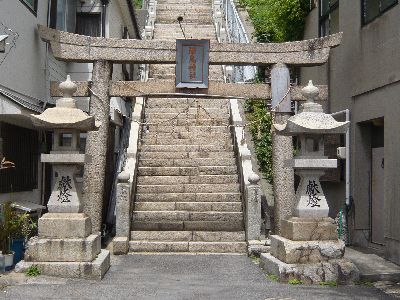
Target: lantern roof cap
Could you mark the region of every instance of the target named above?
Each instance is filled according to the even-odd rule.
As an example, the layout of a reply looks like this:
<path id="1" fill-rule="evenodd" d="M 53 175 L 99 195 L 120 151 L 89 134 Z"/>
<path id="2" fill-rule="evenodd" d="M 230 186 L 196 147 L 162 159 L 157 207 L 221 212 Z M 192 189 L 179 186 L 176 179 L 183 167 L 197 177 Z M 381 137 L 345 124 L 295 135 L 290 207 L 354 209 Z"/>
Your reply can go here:
<path id="1" fill-rule="evenodd" d="M 302 94 L 307 100 L 301 107 L 299 113 L 289 118 L 286 124 L 274 124 L 275 129 L 278 131 L 278 134 L 292 136 L 303 134 L 344 134 L 349 126 L 349 122 L 338 122 L 329 114 L 324 113 L 321 104 L 315 103 L 314 99 L 319 95 L 319 89 L 313 85 L 312 81 L 310 80 L 307 86 L 302 89 Z"/>
<path id="2" fill-rule="evenodd" d="M 60 83 L 59 88 L 63 96 L 63 97 L 57 100 L 55 107 L 46 109 L 41 115 L 30 115 L 34 126 L 45 129 L 75 129 L 84 132 L 96 129 L 94 117 L 89 115 L 80 109 L 76 107 L 76 101 L 71 96 L 76 92 L 77 88 L 76 84 L 72 82 L 68 74 L 66 81 Z"/>

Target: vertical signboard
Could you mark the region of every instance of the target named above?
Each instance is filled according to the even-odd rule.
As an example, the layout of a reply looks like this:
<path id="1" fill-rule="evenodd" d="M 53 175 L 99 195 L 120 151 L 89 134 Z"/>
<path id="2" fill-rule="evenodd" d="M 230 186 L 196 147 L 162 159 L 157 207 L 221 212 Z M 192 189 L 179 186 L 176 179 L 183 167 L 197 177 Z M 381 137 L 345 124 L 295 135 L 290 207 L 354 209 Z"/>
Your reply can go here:
<path id="1" fill-rule="evenodd" d="M 176 40 L 176 88 L 208 88 L 209 58 L 209 54 L 210 40 L 181 39 Z"/>

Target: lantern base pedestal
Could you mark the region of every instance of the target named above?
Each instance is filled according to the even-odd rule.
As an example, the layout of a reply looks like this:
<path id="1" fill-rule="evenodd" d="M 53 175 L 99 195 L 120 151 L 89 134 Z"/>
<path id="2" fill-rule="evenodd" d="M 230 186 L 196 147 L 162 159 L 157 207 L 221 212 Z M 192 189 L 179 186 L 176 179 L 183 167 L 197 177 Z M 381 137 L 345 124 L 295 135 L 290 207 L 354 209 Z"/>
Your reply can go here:
<path id="1" fill-rule="evenodd" d="M 26 272 L 27 269 L 32 266 L 36 266 L 40 270 L 41 274 L 51 276 L 61 277 L 68 278 L 79 278 L 95 280 L 101 280 L 110 267 L 110 252 L 106 250 L 102 250 L 93 261 L 89 262 L 30 262 L 22 261 L 16 265 L 15 270 L 17 272 Z"/>
<path id="2" fill-rule="evenodd" d="M 359 276 L 359 271 L 355 265 L 350 261 L 343 258 L 345 251 L 345 243 L 337 238 L 336 226 L 331 218 L 305 218 L 294 217 L 281 221 L 281 232 L 282 236 L 276 235 L 271 235 L 271 249 L 269 254 L 261 254 L 261 260 L 260 265 L 268 274 L 277 276 L 281 281 L 286 282 L 293 279 L 301 280 L 304 284 L 317 284 L 321 282 L 334 282 L 345 284 L 358 280 Z"/>
<path id="3" fill-rule="evenodd" d="M 339 284 L 349 284 L 359 280 L 359 271 L 355 265 L 350 261 L 344 258 L 340 259 L 331 260 L 327 262 L 312 263 L 306 264 L 289 264 L 282 261 L 267 253 L 262 253 L 260 257 L 260 265 L 269 275 L 273 275 L 278 277 L 280 281 L 285 282 L 295 279 L 300 280 L 305 284 L 318 284 L 322 282 L 336 282 Z"/>
<path id="4" fill-rule="evenodd" d="M 337 240 L 337 229 L 333 219 L 328 217 L 322 218 L 308 218 L 292 217 L 288 219 L 281 222 L 281 233 L 282 237 L 295 241 L 301 241 L 324 240 Z"/>
<path id="5" fill-rule="evenodd" d="M 16 269 L 17 272 L 23 272 L 33 265 L 37 266 L 41 273 L 45 275 L 69 278 L 102 279 L 104 275 L 110 267 L 110 255 L 109 251 L 101 249 L 101 240 L 100 233 L 91 233 L 91 222 L 89 217 L 82 213 L 47 213 L 40 218 L 38 224 L 39 236 L 31 238 L 27 244 L 27 249 L 25 253 L 25 260 L 17 264 Z"/>

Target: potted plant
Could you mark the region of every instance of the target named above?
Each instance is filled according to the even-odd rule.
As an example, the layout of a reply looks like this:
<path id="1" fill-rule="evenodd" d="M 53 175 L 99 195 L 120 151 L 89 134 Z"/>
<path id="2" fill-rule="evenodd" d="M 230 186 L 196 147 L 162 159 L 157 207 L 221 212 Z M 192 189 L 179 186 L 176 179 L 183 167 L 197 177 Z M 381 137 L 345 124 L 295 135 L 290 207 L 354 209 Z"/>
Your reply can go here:
<path id="1" fill-rule="evenodd" d="M 0 220 L 0 248 L 4 257 L 5 263 L 5 269 L 10 270 L 13 264 L 13 258 L 14 254 L 11 249 L 11 239 L 13 227 L 12 222 L 11 223 L 13 213 L 11 205 L 11 202 L 5 202 L 2 206 L 2 217 Z"/>
<path id="2" fill-rule="evenodd" d="M 23 259 L 24 254 L 25 250 L 25 245 L 28 239 L 30 238 L 37 227 L 36 222 L 34 222 L 32 218 L 27 213 L 23 213 L 23 214 L 15 212 L 12 216 L 11 221 L 11 239 L 12 237 L 11 244 L 11 248 L 14 253 L 14 264 L 18 263 L 19 261 Z"/>

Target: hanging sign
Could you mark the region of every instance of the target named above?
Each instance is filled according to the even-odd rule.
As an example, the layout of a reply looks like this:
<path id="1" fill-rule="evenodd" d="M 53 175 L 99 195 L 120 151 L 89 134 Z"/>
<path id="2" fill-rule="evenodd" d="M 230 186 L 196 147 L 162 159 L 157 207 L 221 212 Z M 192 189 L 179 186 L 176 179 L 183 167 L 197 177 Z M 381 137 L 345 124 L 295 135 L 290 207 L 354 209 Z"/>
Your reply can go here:
<path id="1" fill-rule="evenodd" d="M 205 39 L 201 40 L 189 39 L 178 39 L 176 42 L 176 88 L 208 88 L 209 60 L 209 55 L 210 41 Z"/>

